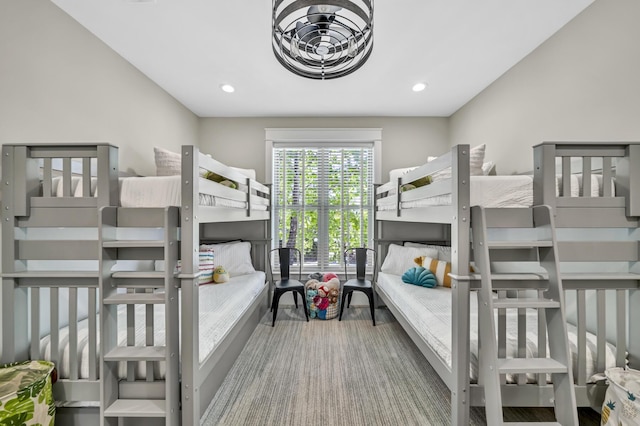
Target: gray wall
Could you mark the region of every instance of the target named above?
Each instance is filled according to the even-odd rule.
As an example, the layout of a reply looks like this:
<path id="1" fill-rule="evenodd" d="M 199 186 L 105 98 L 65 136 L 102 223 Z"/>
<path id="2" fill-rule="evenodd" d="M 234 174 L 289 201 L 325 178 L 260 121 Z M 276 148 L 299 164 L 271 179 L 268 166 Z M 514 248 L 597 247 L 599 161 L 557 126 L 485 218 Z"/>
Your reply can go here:
<path id="1" fill-rule="evenodd" d="M 458 111 L 450 119 L 451 143 L 487 144 L 487 159 L 496 161 L 499 174 L 507 174 L 532 170 L 532 146 L 543 141 L 556 140 L 640 140 L 640 35 L 640 0 L 596 0 L 594 3 L 538 48 Z"/>
<path id="2" fill-rule="evenodd" d="M 122 170 L 132 169 L 141 174 L 156 174 L 153 159 L 153 146 L 178 149 L 181 144 L 198 144 L 198 118 L 191 112 L 51 2 L 47 0 L 0 0 L 0 144 L 14 142 L 57 142 L 98 141 L 109 142 L 120 147 L 120 164 Z"/>
<path id="3" fill-rule="evenodd" d="M 200 147 L 203 152 L 210 153 L 218 160 L 239 167 L 256 169 L 258 180 L 265 179 L 265 128 L 382 128 L 382 175 L 385 181 L 390 169 L 419 165 L 426 162 L 428 155 L 440 155 L 449 149 L 448 118 L 426 118 L 370 117 L 348 118 L 201 118 L 200 123 Z"/>

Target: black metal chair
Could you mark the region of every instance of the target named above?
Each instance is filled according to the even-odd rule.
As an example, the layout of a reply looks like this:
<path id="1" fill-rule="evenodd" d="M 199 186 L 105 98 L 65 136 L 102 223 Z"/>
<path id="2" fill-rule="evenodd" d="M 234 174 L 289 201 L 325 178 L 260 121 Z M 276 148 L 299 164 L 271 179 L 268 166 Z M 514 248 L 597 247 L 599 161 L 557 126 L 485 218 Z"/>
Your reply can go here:
<path id="1" fill-rule="evenodd" d="M 347 309 L 350 305 L 353 294 L 353 291 L 359 291 L 365 293 L 369 299 L 370 311 L 374 327 L 375 325 L 375 294 L 372 281 L 366 278 L 366 268 L 368 260 L 372 260 L 372 264 L 374 269 L 374 276 L 373 281 L 375 281 L 375 270 L 377 263 L 377 254 L 375 250 L 368 248 L 347 248 L 344 253 L 345 277 L 346 281 L 342 286 L 342 294 L 339 318 L 341 322 L 344 306 L 345 308 L 345 298 L 347 301 Z M 348 266 L 352 264 L 355 256 L 356 273 L 356 277 L 348 280 Z"/>
<path id="2" fill-rule="evenodd" d="M 302 302 L 305 314 L 306 320 L 310 321 L 306 304 L 305 287 L 301 281 L 302 269 L 302 259 L 300 251 L 296 248 L 277 248 L 270 251 L 268 258 L 269 266 L 269 271 L 272 271 L 271 264 L 271 259 L 274 253 L 278 252 L 280 272 L 280 280 L 273 280 L 273 271 L 272 273 L 273 291 L 271 309 L 273 313 L 273 318 L 272 327 L 275 323 L 279 302 L 281 295 L 290 291 L 292 292 L 296 309 L 298 308 L 297 294 L 299 293 L 302 297 Z M 297 256 L 299 267 L 297 280 L 290 277 L 290 267 L 292 260 L 292 254 Z"/>

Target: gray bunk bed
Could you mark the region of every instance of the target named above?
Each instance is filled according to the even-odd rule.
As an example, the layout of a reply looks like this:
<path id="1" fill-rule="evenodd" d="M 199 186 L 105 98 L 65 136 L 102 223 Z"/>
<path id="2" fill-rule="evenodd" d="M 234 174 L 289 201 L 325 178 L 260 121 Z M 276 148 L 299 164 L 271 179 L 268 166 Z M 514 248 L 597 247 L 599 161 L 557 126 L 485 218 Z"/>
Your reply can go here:
<path id="1" fill-rule="evenodd" d="M 5 144 L 2 150 L 3 191 L 2 208 L 2 362 L 49 357 L 63 373 L 54 385 L 54 397 L 58 406 L 56 424 L 130 424 L 146 417 L 151 424 L 196 424 L 267 307 L 268 291 L 264 272 L 270 231 L 269 188 L 189 146 L 182 147 L 179 203 L 171 207 L 120 207 L 120 195 L 124 182 L 118 178 L 118 149 L 114 145 L 96 144 Z M 199 248 L 202 240 L 210 243 L 241 240 L 250 245 L 253 274 L 231 278 L 232 291 L 224 290 L 226 284 L 199 286 Z M 221 317 L 209 304 L 226 295 L 243 301 Z M 211 319 L 225 327 L 209 331 L 217 343 L 202 340 L 201 328 Z M 235 182 L 237 190 L 202 177 L 208 171 Z M 250 293 L 242 294 L 244 282 L 252 282 Z M 174 271 L 180 259 L 181 270 Z"/>
<path id="2" fill-rule="evenodd" d="M 578 406 L 600 407 L 606 384 L 590 380 L 590 372 L 602 372 L 610 365 L 639 367 L 640 359 L 640 341 L 629 337 L 639 335 L 640 277 L 638 247 L 638 217 L 640 213 L 638 181 L 640 170 L 640 144 L 613 142 L 583 143 L 546 142 L 534 147 L 534 166 L 530 203 L 534 205 L 546 204 L 552 207 L 555 217 L 562 278 L 569 321 L 574 325 L 575 344 L 573 362 L 576 399 Z M 451 425 L 469 424 L 469 406 L 484 406 L 484 388 L 470 367 L 478 341 L 473 341 L 478 319 L 475 293 L 480 287 L 480 274 L 469 271 L 473 256 L 471 240 L 471 205 L 483 203 L 470 190 L 475 176 L 469 176 L 469 145 L 456 145 L 449 152 L 376 189 L 375 238 L 381 259 L 385 258 L 390 244 L 420 241 L 451 246 L 451 289 L 447 296 L 450 312 L 425 318 L 425 313 L 442 292 L 402 284 L 400 278 L 379 272 L 376 290 L 381 300 L 394 315 L 451 391 Z M 501 383 L 504 406 L 553 406 L 553 388 L 542 375 L 532 379 L 522 374 Z M 531 339 L 540 351 L 547 347 L 543 318 L 536 318 L 531 331 L 525 310 L 517 310 L 515 335 L 512 339 L 518 357 L 525 357 Z M 492 226 L 508 228 L 519 225 L 520 217 L 513 210 L 488 205 L 485 209 Z M 402 186 L 427 176 L 433 176 L 445 170 L 450 171 L 450 178 L 438 179 L 428 185 L 402 192 Z M 507 252 L 497 263 L 507 267 L 531 260 L 528 253 Z M 498 322 L 499 351 L 506 352 L 508 344 L 507 316 L 503 311 Z M 448 342 L 435 343 L 430 329 L 440 322 L 448 328 L 435 331 L 448 336 Z M 430 292 L 427 302 L 412 309 L 410 305 L 419 297 L 418 292 Z M 395 289 L 381 280 L 397 283 Z"/>

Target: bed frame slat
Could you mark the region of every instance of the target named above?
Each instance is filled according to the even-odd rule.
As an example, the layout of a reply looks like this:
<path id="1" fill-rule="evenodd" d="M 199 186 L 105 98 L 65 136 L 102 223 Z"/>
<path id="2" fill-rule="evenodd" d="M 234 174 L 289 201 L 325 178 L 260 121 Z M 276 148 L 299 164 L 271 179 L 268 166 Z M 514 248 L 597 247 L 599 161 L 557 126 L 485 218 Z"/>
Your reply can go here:
<path id="1" fill-rule="evenodd" d="M 98 312 L 97 305 L 97 293 L 96 288 L 88 288 L 88 312 L 89 316 L 88 321 L 88 334 L 89 356 L 89 380 L 93 381 L 97 380 L 99 376 L 97 358 L 98 358 L 97 347 L 97 334 L 98 330 L 97 325 L 97 316 Z"/>
<path id="2" fill-rule="evenodd" d="M 79 376 L 78 371 L 78 288 L 69 288 L 69 316 L 68 320 L 69 328 L 69 378 L 72 380 L 77 380 Z"/>

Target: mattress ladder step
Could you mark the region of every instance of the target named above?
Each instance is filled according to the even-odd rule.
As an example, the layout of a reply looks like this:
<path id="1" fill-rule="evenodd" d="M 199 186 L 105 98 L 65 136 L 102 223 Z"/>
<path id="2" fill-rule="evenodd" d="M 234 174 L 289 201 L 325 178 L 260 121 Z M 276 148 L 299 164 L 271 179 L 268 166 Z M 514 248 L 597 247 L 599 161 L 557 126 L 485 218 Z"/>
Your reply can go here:
<path id="1" fill-rule="evenodd" d="M 122 288 L 153 289 L 163 288 L 165 285 L 165 272 L 161 271 L 119 271 L 111 273 L 111 277 L 114 281 L 113 282 L 117 288 Z"/>
<path id="2" fill-rule="evenodd" d="M 111 241 L 103 241 L 103 247 L 107 248 L 161 248 L 165 245 L 163 240 L 113 240 Z"/>
<path id="3" fill-rule="evenodd" d="M 111 277 L 117 279 L 165 279 L 165 271 L 119 271 L 111 273 Z"/>
<path id="4" fill-rule="evenodd" d="M 166 356 L 166 346 L 118 346 L 104 355 L 104 361 L 164 361 Z"/>
<path id="5" fill-rule="evenodd" d="M 532 248 L 536 248 L 553 247 L 553 241 L 543 240 L 492 240 L 487 242 L 487 246 L 491 249 L 509 249 Z"/>
<path id="6" fill-rule="evenodd" d="M 511 308 L 515 308 L 519 309 L 526 308 L 542 309 L 551 308 L 560 308 L 560 302 L 554 300 L 543 298 L 503 298 L 494 300 L 493 304 L 494 308 L 498 309 Z"/>
<path id="7" fill-rule="evenodd" d="M 102 255 L 100 289 L 102 311 L 113 315 L 100 315 L 102 334 L 100 364 L 102 371 L 112 370 L 121 362 L 136 362 L 153 363 L 163 361 L 165 368 L 165 380 L 156 380 L 151 376 L 146 380 L 122 381 L 117 374 L 107 374 L 101 377 L 101 423 L 123 423 L 118 419 L 133 418 L 162 418 L 162 424 L 175 425 L 180 424 L 179 333 L 178 278 L 170 271 L 139 270 L 135 267 L 114 268 L 115 265 L 124 266 L 120 261 L 161 261 L 172 267 L 177 264 L 180 250 L 179 238 L 180 216 L 178 207 L 158 208 L 123 209 L 116 207 L 106 207 L 100 211 L 101 225 L 100 230 Z M 130 326 L 132 311 L 139 311 L 132 305 L 143 305 L 146 312 L 145 333 L 149 342 L 147 346 L 134 346 L 118 345 L 118 327 L 125 322 Z M 157 229 L 148 234 L 150 238 L 126 239 L 130 226 L 146 228 L 162 227 L 163 238 L 158 240 Z M 154 311 L 152 305 L 162 305 L 165 316 L 163 324 L 157 324 L 147 316 Z M 154 345 L 152 338 L 158 332 L 164 332 L 164 346 Z M 118 305 L 127 305 L 126 317 L 119 315 Z M 113 418 L 108 422 L 104 422 L 103 418 Z"/>
<path id="8" fill-rule="evenodd" d="M 538 373 L 567 373 L 568 369 L 567 366 L 553 359 L 549 358 L 497 358 L 497 369 L 500 374 L 515 374 Z"/>
<path id="9" fill-rule="evenodd" d="M 571 357 L 567 335 L 566 318 L 562 301 L 563 290 L 562 277 L 559 271 L 558 250 L 554 218 L 551 206 L 537 205 L 527 209 L 520 209 L 527 219 L 527 223 L 504 224 L 489 215 L 493 213 L 480 206 L 471 206 L 474 259 L 480 273 L 480 287 L 478 291 L 478 330 L 482 344 L 479 349 L 480 375 L 484 385 L 486 417 L 499 426 L 504 423 L 503 412 L 504 405 L 502 383 L 504 374 L 552 374 L 555 409 L 555 421 L 566 426 L 578 426 L 577 406 L 571 367 Z M 548 337 L 549 352 L 554 357 L 524 358 L 502 358 L 496 331 L 499 326 L 495 309 L 550 309 L 543 319 Z M 508 290 L 528 290 L 537 294 L 532 297 L 496 297 L 495 289 Z M 494 273 L 499 263 L 502 270 L 521 271 L 523 259 L 520 255 L 523 250 L 527 252 L 527 269 L 534 273 Z M 496 241 L 489 238 L 498 228 L 501 236 Z M 518 341 L 523 337 L 524 330 L 518 331 Z M 527 231 L 525 236 L 521 230 Z"/>
<path id="10" fill-rule="evenodd" d="M 165 304 L 165 293 L 118 293 L 111 296 L 103 298 L 103 304 L 139 304 L 143 305 L 160 304 Z"/>
<path id="11" fill-rule="evenodd" d="M 117 399 L 108 407 L 104 409 L 104 417 L 136 417 L 140 418 L 161 417 L 166 417 L 166 400 L 138 399 Z"/>

